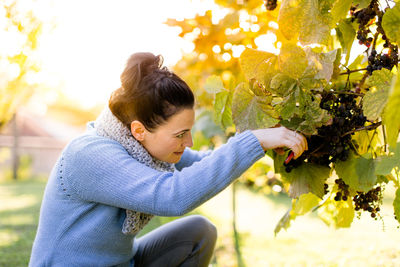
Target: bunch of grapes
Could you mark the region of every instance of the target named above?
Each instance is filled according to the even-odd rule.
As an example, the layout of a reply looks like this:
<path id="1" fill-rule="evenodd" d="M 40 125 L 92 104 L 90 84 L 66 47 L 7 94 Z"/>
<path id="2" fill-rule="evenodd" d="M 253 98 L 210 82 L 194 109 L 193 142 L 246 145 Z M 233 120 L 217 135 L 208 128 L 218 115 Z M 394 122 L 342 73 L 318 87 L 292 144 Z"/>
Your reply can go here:
<path id="1" fill-rule="evenodd" d="M 342 180 L 344 179 L 338 178 L 340 179 L 336 179 L 335 182 L 338 186 L 338 190 L 334 198 L 335 201 L 339 201 L 344 200 L 342 201 L 347 201 L 348 198 L 350 193 L 349 192 L 349 186 Z"/>
<path id="2" fill-rule="evenodd" d="M 354 149 L 351 136 L 358 129 L 364 126 L 364 125 L 367 120 L 363 113 L 361 105 L 357 104 L 357 99 L 358 95 L 353 92 L 341 93 L 337 96 L 335 92 L 322 92 L 322 98 L 320 103 L 320 107 L 326 110 L 333 116 L 332 124 L 323 126 L 317 129 L 318 133 L 307 138 L 308 146 L 308 150 L 303 153 L 299 158 L 284 163 L 285 171 L 289 172 L 294 168 L 298 167 L 305 161 L 325 166 L 329 166 L 330 162 L 336 162 L 337 160 L 346 161 L 350 153 L 350 149 Z"/>
<path id="3" fill-rule="evenodd" d="M 368 34 L 371 33 L 369 27 L 377 15 L 377 11 L 379 11 L 378 1 L 377 0 L 373 0 L 368 7 L 365 8 L 358 11 L 355 11 L 355 9 L 353 6 L 350 11 L 352 15 L 352 21 L 356 21 L 355 20 L 359 23 L 359 27 L 357 33 L 357 39 L 359 40 L 359 44 L 363 44 L 369 47 L 373 41 L 373 37 L 368 37 Z"/>
<path id="4" fill-rule="evenodd" d="M 277 0 L 265 0 L 265 5 L 266 9 L 272 11 L 270 10 L 274 10 L 277 6 Z"/>
<path id="5" fill-rule="evenodd" d="M 355 210 L 357 211 L 362 210 L 370 212 L 371 217 L 374 218 L 378 215 L 379 210 L 380 212 L 380 207 L 379 207 L 382 202 L 382 194 L 381 185 L 376 187 L 365 193 L 363 192 L 357 192 L 357 195 L 354 196 L 353 199 L 355 206 Z"/>
<path id="6" fill-rule="evenodd" d="M 369 63 L 367 67 L 368 74 L 370 74 L 371 75 L 373 71 L 377 70 L 381 70 L 383 68 L 390 70 L 396 65 L 397 65 L 398 59 L 398 50 L 397 46 L 389 45 L 392 47 L 391 48 L 387 54 L 381 53 L 382 54 L 377 54 L 376 50 L 374 48 L 371 52 L 368 58 L 368 63 Z"/>

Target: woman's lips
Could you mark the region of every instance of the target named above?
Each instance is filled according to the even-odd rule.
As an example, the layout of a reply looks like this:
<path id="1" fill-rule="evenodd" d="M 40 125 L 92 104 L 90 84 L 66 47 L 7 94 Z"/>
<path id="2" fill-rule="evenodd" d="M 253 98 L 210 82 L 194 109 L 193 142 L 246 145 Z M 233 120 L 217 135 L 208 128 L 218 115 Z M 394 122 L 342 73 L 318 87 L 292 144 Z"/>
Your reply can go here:
<path id="1" fill-rule="evenodd" d="M 174 154 L 178 155 L 182 155 L 183 154 L 183 150 L 182 152 L 174 152 Z"/>

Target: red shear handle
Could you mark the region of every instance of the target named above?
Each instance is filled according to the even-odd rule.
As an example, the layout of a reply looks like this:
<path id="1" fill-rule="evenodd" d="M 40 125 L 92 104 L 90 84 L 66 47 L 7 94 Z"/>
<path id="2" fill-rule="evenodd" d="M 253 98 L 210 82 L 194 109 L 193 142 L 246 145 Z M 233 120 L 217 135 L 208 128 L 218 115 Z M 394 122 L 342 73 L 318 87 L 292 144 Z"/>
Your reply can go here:
<path id="1" fill-rule="evenodd" d="M 288 156 L 284 162 L 284 164 L 288 164 L 292 159 L 294 156 L 294 152 L 292 151 L 291 150 Z"/>

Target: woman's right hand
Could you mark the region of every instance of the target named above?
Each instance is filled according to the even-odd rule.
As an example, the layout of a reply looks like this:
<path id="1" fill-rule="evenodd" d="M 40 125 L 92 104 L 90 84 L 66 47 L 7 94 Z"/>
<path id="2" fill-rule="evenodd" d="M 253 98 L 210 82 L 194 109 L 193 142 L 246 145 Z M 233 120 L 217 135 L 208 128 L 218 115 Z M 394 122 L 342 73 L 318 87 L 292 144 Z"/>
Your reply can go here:
<path id="1" fill-rule="evenodd" d="M 294 159 L 298 158 L 304 151 L 304 150 L 308 150 L 308 146 L 306 138 L 301 134 L 294 131 L 281 126 L 282 127 L 271 128 L 252 130 L 252 133 L 256 136 L 264 150 L 275 149 L 278 153 L 284 151 L 282 150 L 285 146 L 290 149 L 294 152 Z"/>

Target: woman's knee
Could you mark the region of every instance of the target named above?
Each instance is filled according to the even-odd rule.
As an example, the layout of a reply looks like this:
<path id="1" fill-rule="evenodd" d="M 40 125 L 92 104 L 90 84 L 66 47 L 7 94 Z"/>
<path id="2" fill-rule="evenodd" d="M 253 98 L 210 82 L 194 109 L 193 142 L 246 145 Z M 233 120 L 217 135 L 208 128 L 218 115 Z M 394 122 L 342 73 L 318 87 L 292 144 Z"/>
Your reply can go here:
<path id="1" fill-rule="evenodd" d="M 210 220 L 203 216 L 199 215 L 192 215 L 190 219 L 192 221 L 194 228 L 200 235 L 211 241 L 212 240 L 216 240 L 217 238 L 217 229 L 216 227 Z"/>

